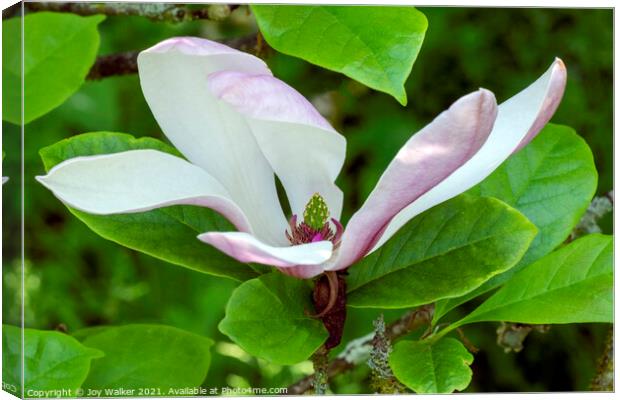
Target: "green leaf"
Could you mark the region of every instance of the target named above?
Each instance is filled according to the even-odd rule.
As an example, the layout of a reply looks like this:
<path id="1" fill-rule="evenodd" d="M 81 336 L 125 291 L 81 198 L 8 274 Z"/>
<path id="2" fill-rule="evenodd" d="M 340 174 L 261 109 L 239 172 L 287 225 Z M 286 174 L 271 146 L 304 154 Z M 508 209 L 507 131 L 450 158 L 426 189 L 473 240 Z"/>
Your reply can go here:
<path id="1" fill-rule="evenodd" d="M 468 323 L 486 321 L 504 321 L 535 324 L 557 324 L 591 322 L 613 322 L 613 241 L 611 236 L 593 234 L 581 238 L 535 262 L 514 276 L 496 293 L 465 318 L 455 325 L 459 326 Z"/>
<path id="2" fill-rule="evenodd" d="M 398 380 L 417 393 L 450 393 L 456 390 L 464 390 L 469 384 L 473 374 L 469 366 L 473 361 L 473 355 L 468 352 L 461 342 L 452 338 L 443 338 L 436 341 L 400 341 L 394 347 L 389 359 L 389 364 Z"/>
<path id="3" fill-rule="evenodd" d="M 491 277 L 513 266 L 523 255 L 536 233 L 536 228 L 520 213 L 496 199 L 462 195 L 435 207 L 416 217 L 406 225 L 384 245 L 350 268 L 347 283 L 349 292 L 348 305 L 358 307 L 404 308 L 428 303 L 441 299 L 462 295 L 479 286 Z"/>
<path id="4" fill-rule="evenodd" d="M 423 41 L 427 27 L 426 16 L 412 7 L 340 6 L 312 6 L 252 5 L 251 9 L 255 15 L 261 31 L 266 40 L 273 48 L 282 53 L 298 57 L 316 65 L 344 74 L 372 88 L 393 95 L 402 105 L 406 105 L 407 101 L 404 83 L 409 75 Z"/>
<path id="5" fill-rule="evenodd" d="M 24 349 L 24 391 L 27 397 L 66 397 L 75 395 L 75 390 L 81 387 L 89 372 L 92 359 L 98 358 L 104 355 L 101 351 L 85 346 L 72 337 L 57 331 L 46 331 L 31 329 L 24 329 L 23 345 Z M 3 370 L 3 386 L 17 396 L 21 391 L 21 363 L 22 345 L 21 328 L 3 324 L 2 328 Z M 53 392 L 42 394 L 35 396 L 28 391 L 53 391 L 66 389 L 70 393 L 57 394 Z"/>
<path id="6" fill-rule="evenodd" d="M 99 46 L 98 24 L 104 20 L 106 16 L 98 15 L 83 17 L 68 13 L 38 12 L 26 15 L 23 19 L 24 39 L 24 63 L 23 67 L 24 93 L 24 123 L 27 123 L 47 113 L 60 105 L 80 88 L 95 60 Z M 21 51 L 21 43 L 17 40 L 10 40 L 3 47 L 3 119 L 15 124 L 21 124 L 21 82 L 22 78 Z M 3 37 L 21 37 L 21 18 L 13 18 L 3 22 Z"/>
<path id="7" fill-rule="evenodd" d="M 135 391 L 122 394 L 128 396 L 159 395 L 164 396 L 179 395 L 173 391 L 189 387 L 198 387 L 204 380 L 208 371 L 211 358 L 210 351 L 213 341 L 205 337 L 169 326 L 132 324 L 124 326 L 92 329 L 84 333 L 77 332 L 77 336 L 81 338 L 84 345 L 101 350 L 105 353 L 104 357 L 93 362 L 91 371 L 83 385 L 84 389 L 103 390 L 101 397 L 120 394 L 109 390 L 121 388 Z M 155 389 L 160 391 L 153 393 L 138 393 L 141 388 Z"/>
<path id="8" fill-rule="evenodd" d="M 209 231 L 226 231 L 235 229 L 226 219 L 210 209 L 194 206 L 173 206 L 140 213 L 122 214 L 103 216 L 88 214 L 68 207 L 70 211 L 96 233 L 104 238 L 163 260 L 204 273 L 240 280 L 250 279 L 258 275 L 246 264 L 242 264 L 197 239 L 198 234 Z M 47 172 L 56 164 L 73 157 L 115 153 L 135 149 L 153 149 L 181 156 L 176 150 L 164 143 L 152 138 L 143 138 L 137 139 L 127 134 L 107 132 L 95 132 L 75 136 L 61 141 L 40 150 L 40 154 Z"/>
<path id="9" fill-rule="evenodd" d="M 565 126 L 548 124 L 534 140 L 521 151 L 511 157 L 491 175 L 480 184 L 471 190 L 470 193 L 485 196 L 495 197 L 516 208 L 538 227 L 539 232 L 521 261 L 513 268 L 493 278 L 474 291 L 462 297 L 439 302 L 436 309 L 436 320 L 452 308 L 499 286 L 508 280 L 517 272 L 554 249 L 566 239 L 587 208 L 597 187 L 597 175 L 591 151 L 585 141 L 570 128 Z"/>
<path id="10" fill-rule="evenodd" d="M 276 271 L 245 282 L 234 291 L 226 308 L 226 315 L 219 325 L 220 331 L 228 336 L 246 351 L 251 354 L 277 364 L 290 365 L 306 360 L 324 343 L 328 335 L 320 320 L 308 316 L 314 310 L 311 301 L 311 289 L 307 281 L 296 279 Z"/>

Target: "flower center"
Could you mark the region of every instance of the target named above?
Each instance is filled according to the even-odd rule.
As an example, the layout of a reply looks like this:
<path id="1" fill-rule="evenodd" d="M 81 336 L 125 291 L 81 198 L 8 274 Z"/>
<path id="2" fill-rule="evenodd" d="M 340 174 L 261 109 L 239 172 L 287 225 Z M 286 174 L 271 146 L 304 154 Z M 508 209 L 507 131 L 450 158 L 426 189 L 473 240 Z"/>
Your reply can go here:
<path id="1" fill-rule="evenodd" d="M 329 209 L 324 199 L 316 192 L 310 199 L 307 204 L 304 211 L 304 219 L 301 223 L 297 224 L 297 215 L 293 215 L 289 222 L 290 233 L 285 230 L 285 235 L 292 245 L 296 245 L 301 244 L 327 240 L 332 242 L 336 248 L 340 243 L 343 228 L 339 221 L 330 217 Z"/>

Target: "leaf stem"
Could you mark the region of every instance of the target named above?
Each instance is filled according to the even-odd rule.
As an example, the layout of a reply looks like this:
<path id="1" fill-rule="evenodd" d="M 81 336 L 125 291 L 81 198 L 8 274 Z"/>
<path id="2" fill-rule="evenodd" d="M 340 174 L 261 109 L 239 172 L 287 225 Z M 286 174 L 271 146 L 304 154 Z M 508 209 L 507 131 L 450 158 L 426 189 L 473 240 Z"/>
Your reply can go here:
<path id="1" fill-rule="evenodd" d="M 449 325 L 435 333 L 432 333 L 426 338 L 430 341 L 436 341 L 452 331 L 460 328 L 461 325 L 465 325 L 462 323 L 463 319 L 458 321 L 457 321 Z"/>

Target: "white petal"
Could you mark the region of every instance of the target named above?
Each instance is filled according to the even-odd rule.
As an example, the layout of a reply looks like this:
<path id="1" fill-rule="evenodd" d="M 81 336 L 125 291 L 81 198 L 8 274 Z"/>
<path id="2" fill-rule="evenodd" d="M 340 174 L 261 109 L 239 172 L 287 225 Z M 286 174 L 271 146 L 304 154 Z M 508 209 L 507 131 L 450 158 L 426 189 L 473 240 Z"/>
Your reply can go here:
<path id="1" fill-rule="evenodd" d="M 403 210 L 391 221 L 380 239 L 370 252 L 374 251 L 384 243 L 405 224 L 418 214 L 471 188 L 486 178 L 513 153 L 529 142 L 544 126 L 550 119 L 557 108 L 562 97 L 566 82 L 566 70 L 563 62 L 557 58 L 547 71 L 537 80 L 528 87 L 499 106 L 497 119 L 489 137 L 478 153 L 446 179 Z"/>
<path id="2" fill-rule="evenodd" d="M 330 241 L 322 241 L 293 246 L 277 247 L 267 245 L 251 235 L 243 232 L 210 232 L 199 235 L 199 239 L 214 246 L 226 254 L 242 262 L 253 262 L 277 267 L 286 273 L 289 268 L 288 274 L 299 277 L 308 278 L 317 275 L 323 271 L 321 264 L 330 259 L 334 247 Z"/>
<path id="3" fill-rule="evenodd" d="M 270 244 L 286 244 L 284 233 L 286 222 L 278 200 L 273 171 L 260 149 L 247 123 L 230 106 L 216 98 L 208 88 L 207 75 L 218 71 L 231 69 L 250 73 L 271 74 L 263 61 L 253 56 L 204 39 L 194 38 L 174 38 L 165 41 L 148 50 L 141 52 L 138 58 L 140 82 L 146 99 L 158 123 L 171 142 L 193 163 L 203 168 L 226 188 L 233 199 L 245 213 L 256 235 Z"/>
<path id="4" fill-rule="evenodd" d="M 212 208 L 226 217 L 241 231 L 251 231 L 249 224 L 243 213 L 233 201 L 225 188 L 204 170 L 182 159 L 169 154 L 153 150 L 135 150 L 112 154 L 73 158 L 63 162 L 52 168 L 46 176 L 40 176 L 36 179 L 50 190 L 61 200 L 72 207 L 88 213 L 101 215 L 140 212 L 162 207 L 181 204 L 202 206 Z"/>
<path id="5" fill-rule="evenodd" d="M 318 193 L 326 200 L 332 217 L 339 219 L 342 207 L 342 192 L 334 183 L 343 165 L 346 151 L 346 141 L 318 112 L 301 94 L 283 82 L 269 75 L 250 74 L 236 71 L 222 71 L 209 76 L 209 85 L 214 94 L 227 103 L 246 118 L 264 154 L 286 190 L 293 214 L 302 215 L 306 204 L 314 193 Z"/>

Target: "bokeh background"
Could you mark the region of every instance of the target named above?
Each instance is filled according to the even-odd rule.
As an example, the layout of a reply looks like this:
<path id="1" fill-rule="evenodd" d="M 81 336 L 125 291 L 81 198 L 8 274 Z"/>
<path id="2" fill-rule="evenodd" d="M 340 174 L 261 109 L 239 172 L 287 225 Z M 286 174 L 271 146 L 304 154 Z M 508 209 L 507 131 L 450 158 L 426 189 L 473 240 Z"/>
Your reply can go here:
<path id="1" fill-rule="evenodd" d="M 348 78 L 272 51 L 265 54 L 274 74 L 305 94 L 348 140 L 347 160 L 338 182 L 345 193 L 344 220 L 359 207 L 395 153 L 408 138 L 459 97 L 482 86 L 493 91 L 501 102 L 517 92 L 543 73 L 556 55 L 564 60 L 570 73 L 565 97 L 552 122 L 573 126 L 591 146 L 599 173 L 599 194 L 612 190 L 612 39 L 613 19 L 612 10 L 439 8 L 421 8 L 430 22 L 426 38 L 407 84 L 409 106 L 403 107 L 387 95 L 370 90 Z M 51 193 L 36 183 L 33 176 L 45 173 L 37 150 L 69 136 L 92 131 L 115 131 L 164 139 L 143 98 L 136 75 L 89 81 L 60 108 L 25 126 L 25 316 L 25 326 L 41 329 L 55 329 L 61 325 L 71 332 L 86 326 L 139 322 L 168 324 L 216 339 L 213 363 L 204 386 L 261 387 L 286 386 L 311 371 L 310 362 L 284 368 L 250 357 L 216 330 L 228 298 L 237 283 L 227 279 L 211 277 L 154 259 L 102 239 L 75 219 Z M 505 353 L 496 343 L 497 324 L 479 324 L 464 328 L 468 339 L 481 349 L 475 356 L 473 381 L 467 391 L 546 391 L 587 390 L 609 326 L 601 324 L 554 326 L 546 333 L 531 333 L 520 353 Z M 180 24 L 156 23 L 140 17 L 108 17 L 100 26 L 101 42 L 100 55 L 147 48 L 163 39 L 178 35 L 198 35 L 216 40 L 256 33 L 256 25 L 246 6 L 239 7 L 225 22 L 199 21 Z M 3 122 L 4 175 L 13 177 L 3 189 L 3 323 L 19 324 L 20 250 L 19 127 Z M 366 367 L 361 367 L 336 379 L 331 388 L 338 393 L 369 393 Z M 343 341 L 369 333 L 378 311 L 351 310 Z M 602 223 L 605 233 L 611 233 L 612 222 L 610 215 Z M 476 304 L 465 304 L 456 313 L 464 313 Z M 394 319 L 400 312 L 385 312 L 386 320 Z"/>

